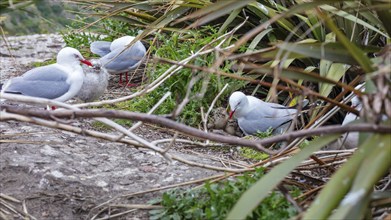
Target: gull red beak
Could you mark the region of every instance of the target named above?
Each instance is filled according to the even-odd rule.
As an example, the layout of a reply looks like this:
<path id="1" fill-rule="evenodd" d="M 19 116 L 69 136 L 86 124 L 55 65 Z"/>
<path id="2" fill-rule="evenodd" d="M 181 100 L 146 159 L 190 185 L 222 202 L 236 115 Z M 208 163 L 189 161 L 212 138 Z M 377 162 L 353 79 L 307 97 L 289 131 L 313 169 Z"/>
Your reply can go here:
<path id="1" fill-rule="evenodd" d="M 89 66 L 92 66 L 92 63 L 88 60 L 80 60 L 81 62 Z"/>
<path id="2" fill-rule="evenodd" d="M 234 112 L 235 114 L 235 109 L 234 111 L 230 111 L 229 118 L 230 119 L 232 119 Z"/>

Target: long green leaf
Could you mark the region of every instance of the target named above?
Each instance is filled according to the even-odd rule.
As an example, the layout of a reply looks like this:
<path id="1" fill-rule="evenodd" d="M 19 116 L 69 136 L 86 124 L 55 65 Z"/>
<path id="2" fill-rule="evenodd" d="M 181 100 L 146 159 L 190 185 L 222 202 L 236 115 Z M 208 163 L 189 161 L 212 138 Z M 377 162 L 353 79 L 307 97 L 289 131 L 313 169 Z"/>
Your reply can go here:
<path id="1" fill-rule="evenodd" d="M 220 28 L 218 32 L 221 36 L 224 33 L 229 25 L 230 24 L 235 20 L 239 13 L 240 13 L 241 9 L 240 8 L 238 9 L 233 10 L 223 24 Z"/>
<path id="2" fill-rule="evenodd" d="M 280 57 L 285 57 L 288 59 L 314 58 L 318 59 L 322 59 L 346 64 L 357 65 L 356 61 L 353 57 L 346 53 L 346 50 L 341 43 L 335 42 L 337 43 L 322 43 L 318 42 L 310 43 L 286 43 L 282 43 L 276 44 L 276 47 L 272 47 L 245 53 L 245 54 L 238 55 L 232 56 L 236 59 L 241 58 L 245 58 L 249 60 L 256 61 L 265 61 L 278 59 L 275 57 L 280 53 Z M 372 53 L 379 52 L 382 48 L 371 46 L 361 46 L 360 49 L 367 53 Z"/>
<path id="3" fill-rule="evenodd" d="M 337 63 L 332 63 L 325 77 L 329 79 L 331 79 L 335 81 L 339 81 L 349 68 L 351 66 L 349 65 Z M 326 83 L 322 83 L 319 89 L 319 93 L 322 95 L 327 97 L 330 93 L 334 85 L 332 84 Z"/>
<path id="4" fill-rule="evenodd" d="M 341 203 L 341 204 L 331 217 L 331 219 L 363 219 L 369 198 L 374 186 L 383 175 L 388 171 L 391 166 L 391 134 L 386 134 L 377 139 L 372 139 L 371 148 L 371 152 L 367 154 L 358 170 L 358 172 L 353 183 L 352 188 Z"/>
<path id="5" fill-rule="evenodd" d="M 345 195 L 350 189 L 355 177 L 359 167 L 363 162 L 365 158 L 372 150 L 374 143 L 389 142 L 389 135 L 374 134 L 367 138 L 366 140 L 349 160 L 332 176 L 331 180 L 327 183 L 325 187 L 317 197 L 303 217 L 303 219 L 309 219 L 307 220 L 318 219 L 327 219 L 331 213 L 338 205 Z"/>
<path id="6" fill-rule="evenodd" d="M 390 4 L 388 1 L 387 5 L 383 8 L 378 9 L 377 12 L 380 21 L 381 21 L 389 36 L 391 36 L 391 26 L 389 22 L 390 22 L 391 18 L 391 15 Z M 372 1 L 367 1 L 370 2 L 374 2 Z"/>
<path id="7" fill-rule="evenodd" d="M 259 33 L 252 41 L 248 47 L 246 51 L 246 52 L 250 52 L 254 50 L 255 48 L 259 43 L 267 34 L 273 30 L 274 29 L 271 28 L 267 29 Z"/>
<path id="8" fill-rule="evenodd" d="M 191 8 L 185 7 L 177 7 L 177 8 L 170 11 L 166 14 L 160 17 L 154 22 L 149 25 L 147 29 L 144 30 L 140 36 L 137 37 L 142 38 L 152 33 L 158 29 L 164 28 L 166 26 L 171 22 L 189 10 Z M 140 39 L 135 39 L 138 40 Z"/>
<path id="9" fill-rule="evenodd" d="M 366 73 L 370 73 L 376 70 L 375 69 L 372 65 L 373 64 L 369 58 L 365 55 L 364 51 L 361 50 L 344 35 L 335 24 L 330 17 L 329 17 L 324 13 L 320 11 L 319 10 L 318 16 L 325 22 L 326 26 L 332 30 L 336 35 L 337 38 L 347 50 L 350 54 L 356 61 L 364 70 Z"/>
<path id="10" fill-rule="evenodd" d="M 245 219 L 271 191 L 279 183 L 296 167 L 305 159 L 309 157 L 313 152 L 318 150 L 323 147 L 335 140 L 341 135 L 338 134 L 334 134 L 330 135 L 324 136 L 313 141 L 311 144 L 288 160 L 280 164 L 274 168 L 267 174 L 259 180 L 252 186 L 243 194 L 235 205 L 228 214 L 227 219 Z"/>
<path id="11" fill-rule="evenodd" d="M 233 10 L 244 7 L 245 6 L 250 2 L 255 1 L 253 0 L 243 0 L 239 1 L 233 0 L 221 0 L 214 3 L 206 6 L 189 15 L 186 16 L 175 21 L 173 24 L 175 24 L 192 19 L 197 18 L 202 18 L 197 22 L 192 24 L 192 28 L 194 26 L 200 25 L 204 23 L 212 20 L 221 16 L 229 13 Z"/>
<path id="12" fill-rule="evenodd" d="M 263 13 L 267 18 L 271 18 L 279 13 L 278 11 L 272 8 L 262 4 L 258 2 L 254 3 L 249 5 L 249 9 L 250 9 L 259 15 L 259 14 Z M 281 27 L 290 32 L 292 32 L 297 36 L 298 36 L 302 33 L 301 32 L 299 29 L 295 31 L 294 32 L 295 26 L 295 25 L 287 19 L 286 18 L 282 18 L 277 20 L 277 25 L 278 23 Z"/>
<path id="13" fill-rule="evenodd" d="M 389 37 L 388 35 L 372 25 L 356 16 L 353 15 L 329 5 L 323 5 L 319 7 L 324 10 L 332 13 L 342 17 L 353 22 L 355 22 L 363 26 L 380 34 L 385 37 Z M 376 25 L 376 23 L 373 24 Z"/>
<path id="14" fill-rule="evenodd" d="M 233 2 L 227 5 L 223 8 L 219 10 L 215 11 L 212 12 L 200 18 L 190 25 L 188 28 L 194 28 L 200 26 L 204 24 L 220 17 L 229 13 L 234 10 L 243 8 L 245 6 L 249 3 L 255 0 L 243 0 L 239 1 L 233 0 Z M 213 5 L 209 6 L 212 7 Z M 226 1 L 228 0 L 224 0 Z"/>
<path id="15" fill-rule="evenodd" d="M 333 63 L 332 61 L 321 59 L 320 61 L 319 68 L 319 72 L 320 76 L 325 77 L 330 73 L 330 68 Z M 332 33 L 327 34 L 325 38 L 325 43 L 335 42 L 336 41 L 335 36 L 335 34 L 331 32 Z M 323 87 L 326 85 L 331 85 L 325 83 L 319 82 L 319 93 L 324 95 L 324 96 L 328 97 L 328 93 L 325 95 L 325 92 L 322 92 L 322 85 Z M 316 109 L 312 115 L 314 117 L 316 116 L 319 110 L 320 109 Z M 337 82 L 339 79 L 338 77 Z"/>
<path id="16" fill-rule="evenodd" d="M 315 36 L 315 37 L 318 41 L 323 42 L 325 38 L 325 30 L 323 26 L 323 25 L 313 13 L 309 13 L 308 16 L 308 22 L 311 24 L 309 25 L 312 31 Z"/>
<path id="17" fill-rule="evenodd" d="M 298 54 L 302 55 L 306 57 L 310 57 L 319 59 L 323 59 L 331 61 L 336 62 L 355 65 L 358 64 L 357 60 L 351 55 L 346 53 L 346 50 L 341 43 L 316 43 L 282 43 L 275 46 L 282 49 L 288 51 L 295 53 L 291 56 L 294 56 Z M 358 49 L 361 53 L 366 52 L 379 52 L 381 48 L 365 46 L 362 50 Z M 262 54 L 265 56 L 269 56 L 273 54 Z"/>

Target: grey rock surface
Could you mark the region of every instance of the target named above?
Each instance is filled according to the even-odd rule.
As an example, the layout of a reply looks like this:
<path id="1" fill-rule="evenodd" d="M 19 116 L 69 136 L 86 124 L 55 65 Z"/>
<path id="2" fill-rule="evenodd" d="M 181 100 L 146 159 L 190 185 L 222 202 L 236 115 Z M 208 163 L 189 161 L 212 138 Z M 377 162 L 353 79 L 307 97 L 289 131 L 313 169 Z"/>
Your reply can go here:
<path id="1" fill-rule="evenodd" d="M 177 162 L 170 163 L 157 153 L 144 149 L 137 149 L 132 146 L 108 141 L 17 121 L 1 121 L 0 126 L 1 143 L 0 154 L 0 189 L 1 193 L 26 201 L 26 205 L 30 214 L 38 219 L 85 219 L 93 207 L 113 197 L 197 179 L 213 175 L 218 172 L 187 165 Z M 32 67 L 32 62 L 39 62 L 54 58 L 56 54 L 64 45 L 60 35 L 51 34 L 16 37 L 8 37 L 7 42 L 0 40 L 0 64 L 1 82 L 23 73 Z M 143 126 L 135 132 L 140 136 L 150 141 L 163 138 L 172 138 L 174 133 L 165 129 L 160 130 L 149 126 Z M 218 161 L 181 151 L 182 146 L 176 146 L 169 152 L 195 162 L 221 166 Z M 96 129 L 91 120 L 74 121 L 74 126 L 80 126 L 84 128 Z M 135 198 L 135 203 L 145 203 L 151 198 L 160 195 L 159 194 L 147 194 L 139 198 Z M 146 212 L 127 215 L 143 219 L 147 217 Z M 110 133 L 115 131 L 109 130 L 104 132 Z"/>

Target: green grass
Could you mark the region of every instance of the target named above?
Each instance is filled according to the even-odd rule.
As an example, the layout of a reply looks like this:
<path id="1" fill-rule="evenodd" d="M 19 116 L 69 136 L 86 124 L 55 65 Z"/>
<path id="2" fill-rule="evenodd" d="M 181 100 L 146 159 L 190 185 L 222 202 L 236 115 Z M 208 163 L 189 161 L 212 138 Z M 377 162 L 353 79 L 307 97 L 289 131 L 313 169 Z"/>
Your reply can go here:
<path id="1" fill-rule="evenodd" d="M 245 157 L 246 158 L 258 161 L 260 161 L 268 158 L 269 156 L 268 154 L 249 148 L 242 147 L 239 151 L 241 156 Z"/>
<path id="2" fill-rule="evenodd" d="M 233 181 L 224 181 L 217 183 L 206 183 L 202 188 L 185 190 L 173 190 L 164 193 L 161 199 L 152 202 L 159 202 L 164 209 L 154 210 L 150 212 L 151 219 L 212 219 L 214 220 L 225 219 L 228 212 L 233 206 L 244 191 L 248 189 L 252 184 L 264 175 L 264 169 L 258 169 L 254 172 L 248 173 L 238 177 Z M 267 197 L 247 219 L 288 219 L 297 214 L 295 209 L 285 198 L 280 192 L 274 191 Z M 294 196 L 298 196 L 300 192 L 297 188 L 293 188 L 290 193 Z"/>
<path id="3" fill-rule="evenodd" d="M 91 125 L 92 125 L 92 127 L 98 130 L 102 130 L 107 131 L 112 130 L 112 128 L 105 124 L 99 121 L 93 121 Z"/>
<path id="4" fill-rule="evenodd" d="M 243 147 L 239 150 L 241 156 L 245 157 L 246 158 L 258 161 L 263 160 L 269 157 L 269 155 L 265 153 L 249 148 Z M 270 127 L 267 131 L 263 132 L 257 132 L 254 136 L 261 139 L 266 138 L 272 136 L 272 133 L 273 131 Z M 250 139 L 253 136 L 249 136 Z"/>
<path id="5" fill-rule="evenodd" d="M 56 58 L 55 58 L 41 62 L 35 62 L 33 63 L 33 67 L 39 67 L 49 65 L 55 63 L 56 63 Z"/>

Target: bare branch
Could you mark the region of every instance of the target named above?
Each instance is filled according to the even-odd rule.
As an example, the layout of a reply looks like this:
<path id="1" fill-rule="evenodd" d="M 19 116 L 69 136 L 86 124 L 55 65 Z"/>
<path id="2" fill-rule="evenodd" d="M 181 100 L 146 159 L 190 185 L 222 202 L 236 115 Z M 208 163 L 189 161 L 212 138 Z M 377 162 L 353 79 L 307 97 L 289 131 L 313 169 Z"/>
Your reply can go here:
<path id="1" fill-rule="evenodd" d="M 168 128 L 173 129 L 185 134 L 198 138 L 234 145 L 238 145 L 250 147 L 271 154 L 275 154 L 278 152 L 262 147 L 275 143 L 283 141 L 289 141 L 299 137 L 337 133 L 360 131 L 383 133 L 391 133 L 391 127 L 389 126 L 365 123 L 342 126 L 339 125 L 327 126 L 315 129 L 307 129 L 288 133 L 259 140 L 250 140 L 233 137 L 224 136 L 210 133 L 206 133 L 200 130 L 176 122 L 169 119 L 154 115 L 150 115 L 143 113 L 139 113 L 123 111 L 111 110 L 60 110 L 51 112 L 47 111 L 39 111 L 32 109 L 27 109 L 14 106 L 0 105 L 2 110 L 18 114 L 26 115 L 48 119 L 52 117 L 64 118 L 73 117 L 77 118 L 82 117 L 90 118 L 97 117 L 103 117 L 121 119 L 125 119 L 141 121 L 162 126 Z"/>

